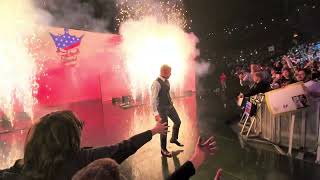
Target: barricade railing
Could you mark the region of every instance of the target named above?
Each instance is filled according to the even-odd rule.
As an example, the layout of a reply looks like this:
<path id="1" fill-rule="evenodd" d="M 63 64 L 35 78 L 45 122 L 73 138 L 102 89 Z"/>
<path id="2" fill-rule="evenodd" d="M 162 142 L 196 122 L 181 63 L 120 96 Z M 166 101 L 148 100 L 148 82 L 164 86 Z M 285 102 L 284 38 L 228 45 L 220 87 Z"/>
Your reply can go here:
<path id="1" fill-rule="evenodd" d="M 261 101 L 255 115 L 257 120 L 255 123 L 252 130 L 255 134 L 259 134 L 259 137 L 268 141 L 276 145 L 283 147 L 289 147 L 288 155 L 291 155 L 291 148 L 296 149 L 303 149 L 304 152 L 308 152 L 313 153 L 317 155 L 317 162 L 320 162 L 320 122 L 319 124 L 320 116 L 320 98 L 316 99 L 310 98 L 310 106 L 306 108 L 291 112 L 278 115 L 274 115 L 270 112 L 268 108 L 265 100 Z M 259 96 L 249 98 L 251 102 L 256 101 L 256 99 L 261 99 L 262 93 Z"/>

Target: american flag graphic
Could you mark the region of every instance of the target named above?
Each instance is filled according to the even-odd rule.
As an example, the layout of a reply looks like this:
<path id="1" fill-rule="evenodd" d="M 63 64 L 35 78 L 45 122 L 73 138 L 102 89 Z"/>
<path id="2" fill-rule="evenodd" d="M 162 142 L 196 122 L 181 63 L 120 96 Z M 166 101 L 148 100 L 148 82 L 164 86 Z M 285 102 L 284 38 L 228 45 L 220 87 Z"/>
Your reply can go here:
<path id="1" fill-rule="evenodd" d="M 69 29 L 65 28 L 64 30 L 64 34 L 62 35 L 55 35 L 51 33 L 50 34 L 57 48 L 60 49 L 68 50 L 73 48 L 79 46 L 84 35 L 83 35 L 79 37 L 74 36 L 69 34 Z"/>

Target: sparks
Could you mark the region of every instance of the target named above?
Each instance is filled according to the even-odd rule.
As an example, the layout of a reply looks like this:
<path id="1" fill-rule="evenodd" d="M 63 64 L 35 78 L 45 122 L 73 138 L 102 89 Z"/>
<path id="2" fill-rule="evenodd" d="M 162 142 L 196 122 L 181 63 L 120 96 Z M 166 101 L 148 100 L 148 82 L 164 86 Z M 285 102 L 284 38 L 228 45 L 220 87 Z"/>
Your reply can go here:
<path id="1" fill-rule="evenodd" d="M 196 46 L 197 42 L 197 38 L 193 35 L 187 33 L 183 30 L 189 27 L 185 18 L 185 14 L 182 1 L 153 2 L 145 0 L 134 3 L 128 3 L 128 1 L 122 1 L 119 3 L 120 13 L 119 19 L 120 29 L 119 31 L 123 38 L 123 40 L 120 46 L 123 58 L 125 62 L 130 83 L 131 90 L 134 97 L 141 95 L 144 97 L 148 96 L 148 91 L 153 81 L 159 74 L 161 65 L 166 64 L 170 65 L 172 67 L 173 73 L 170 79 L 173 89 L 178 90 L 184 86 L 186 74 L 191 63 L 190 62 L 194 57 L 197 52 Z"/>
<path id="2" fill-rule="evenodd" d="M 31 3 L 26 0 L 21 1 L 19 0 L 5 0 L 0 2 L 0 15 L 2 18 L 2 25 L 0 29 L 1 38 L 0 45 L 0 65 L 1 69 L 0 74 L 0 109 L 12 120 L 14 117 L 14 108 L 13 110 L 14 103 L 20 104 L 25 112 L 32 116 L 32 108 L 36 100 L 33 95 L 37 88 L 37 85 L 34 80 L 35 76 L 36 66 L 33 55 L 29 53 L 28 43 L 35 40 L 34 29 L 35 31 L 35 16 L 33 12 L 33 8 L 29 6 Z"/>

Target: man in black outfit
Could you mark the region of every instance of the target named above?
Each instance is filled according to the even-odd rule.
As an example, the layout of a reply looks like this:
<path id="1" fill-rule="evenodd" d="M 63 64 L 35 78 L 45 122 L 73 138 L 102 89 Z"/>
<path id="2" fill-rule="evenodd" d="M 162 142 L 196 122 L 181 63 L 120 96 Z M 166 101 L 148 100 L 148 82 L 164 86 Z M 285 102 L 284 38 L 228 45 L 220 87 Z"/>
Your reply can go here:
<path id="1" fill-rule="evenodd" d="M 258 94 L 267 92 L 270 90 L 270 86 L 269 83 L 263 80 L 263 74 L 260 72 L 254 72 L 252 78 L 253 76 L 254 85 L 250 88 L 249 92 L 245 93 L 239 95 L 238 98 L 244 98 L 241 105 L 243 109 L 244 108 L 246 104 L 249 100 L 251 96 L 254 96 Z"/>
<path id="2" fill-rule="evenodd" d="M 160 71 L 160 75 L 153 83 L 151 89 L 151 101 L 154 114 L 156 121 L 160 121 L 163 123 L 168 122 L 168 117 L 172 120 L 174 124 L 173 127 L 172 136 L 170 142 L 175 144 L 178 146 L 182 147 L 183 145 L 178 140 L 179 129 L 180 127 L 181 121 L 177 112 L 173 105 L 170 95 L 170 85 L 168 80 L 171 75 L 171 67 L 167 65 L 162 65 Z M 172 153 L 167 150 L 167 135 L 165 134 L 160 136 L 161 148 L 161 154 L 164 156 L 168 157 L 172 157 Z"/>
<path id="3" fill-rule="evenodd" d="M 292 78 L 291 74 L 291 70 L 288 68 L 284 68 L 282 71 L 282 77 L 279 81 L 279 85 L 280 83 L 281 87 L 286 87 L 284 86 L 297 82 Z"/>
<path id="4" fill-rule="evenodd" d="M 253 75 L 253 79 L 254 83 L 253 87 L 250 89 L 248 93 L 244 93 L 243 97 L 248 97 L 256 95 L 260 93 L 264 93 L 270 90 L 270 86 L 269 83 L 263 80 L 263 74 L 260 72 L 255 72 Z"/>

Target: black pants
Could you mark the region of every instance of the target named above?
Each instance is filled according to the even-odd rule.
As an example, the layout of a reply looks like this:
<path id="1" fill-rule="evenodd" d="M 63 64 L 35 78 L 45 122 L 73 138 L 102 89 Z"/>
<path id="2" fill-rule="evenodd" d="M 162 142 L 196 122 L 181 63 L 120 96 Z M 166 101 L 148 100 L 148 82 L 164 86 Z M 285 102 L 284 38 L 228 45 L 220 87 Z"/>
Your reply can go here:
<path id="1" fill-rule="evenodd" d="M 158 108 L 159 113 L 162 120 L 162 123 L 167 122 L 168 124 L 168 117 L 172 120 L 174 124 L 173 126 L 172 135 L 171 139 L 173 140 L 177 140 L 178 138 L 179 130 L 181 122 L 180 118 L 176 110 L 172 105 L 171 107 L 165 108 L 160 109 Z M 161 148 L 164 149 L 166 149 L 167 141 L 167 134 L 165 135 L 160 135 Z"/>

